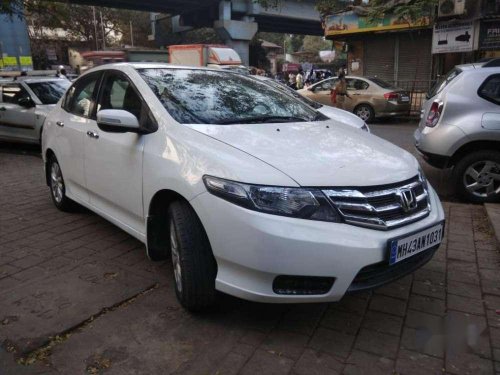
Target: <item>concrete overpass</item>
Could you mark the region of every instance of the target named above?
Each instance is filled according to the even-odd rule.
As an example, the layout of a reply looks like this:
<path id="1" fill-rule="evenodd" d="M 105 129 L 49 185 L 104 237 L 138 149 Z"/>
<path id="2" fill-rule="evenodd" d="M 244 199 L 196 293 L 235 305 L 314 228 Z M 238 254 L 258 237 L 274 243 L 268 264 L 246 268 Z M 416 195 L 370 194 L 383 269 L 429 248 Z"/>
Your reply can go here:
<path id="1" fill-rule="evenodd" d="M 70 0 L 70 2 L 88 5 L 102 6 L 116 8 L 122 8 L 153 12 L 168 13 L 172 15 L 172 25 L 174 32 L 181 32 L 200 27 L 213 27 L 226 44 L 235 49 L 240 55 L 245 63 L 248 64 L 248 51 L 249 43 L 257 31 L 263 31 L 283 33 L 313 35 L 323 35 L 319 14 L 315 7 L 315 0 L 283 0 L 278 8 L 265 8 L 251 0 L 115 0 Z"/>

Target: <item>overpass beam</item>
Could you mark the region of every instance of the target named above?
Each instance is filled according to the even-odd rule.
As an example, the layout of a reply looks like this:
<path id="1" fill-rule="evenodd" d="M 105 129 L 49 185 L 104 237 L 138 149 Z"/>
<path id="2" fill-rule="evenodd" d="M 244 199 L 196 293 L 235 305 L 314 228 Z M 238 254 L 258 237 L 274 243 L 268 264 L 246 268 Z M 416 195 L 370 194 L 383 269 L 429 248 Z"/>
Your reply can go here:
<path id="1" fill-rule="evenodd" d="M 231 17 L 231 1 L 224 0 L 219 2 L 219 20 L 214 21 L 214 29 L 224 42 L 227 45 L 235 50 L 240 56 L 245 65 L 249 65 L 249 48 L 250 42 L 255 35 L 258 29 L 258 24 L 250 17 L 244 17 L 240 20 L 232 20 Z"/>

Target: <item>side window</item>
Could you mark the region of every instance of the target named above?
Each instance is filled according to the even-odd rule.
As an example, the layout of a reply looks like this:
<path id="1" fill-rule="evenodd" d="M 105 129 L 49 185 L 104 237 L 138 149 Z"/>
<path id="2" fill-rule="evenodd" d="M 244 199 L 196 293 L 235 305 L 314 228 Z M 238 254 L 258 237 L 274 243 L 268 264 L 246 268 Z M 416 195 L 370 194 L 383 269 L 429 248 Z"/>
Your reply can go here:
<path id="1" fill-rule="evenodd" d="M 498 73 L 497 75 L 493 75 L 487 78 L 483 84 L 480 87 L 478 91 L 478 95 L 483 98 L 500 106 L 500 76 Z"/>
<path id="2" fill-rule="evenodd" d="M 369 86 L 370 85 L 366 82 L 358 79 L 351 79 L 353 78 L 345 80 L 347 81 L 347 89 L 350 90 L 366 90 Z"/>
<path id="3" fill-rule="evenodd" d="M 24 97 L 29 97 L 28 93 L 21 85 L 17 84 L 5 84 L 2 88 L 2 102 L 5 103 L 18 104 L 19 99 L 23 98 Z"/>
<path id="4" fill-rule="evenodd" d="M 94 92 L 98 81 L 100 77 L 100 74 L 91 74 L 91 75 L 84 77 L 76 82 L 69 90 L 66 96 L 64 107 L 66 111 L 79 116 L 85 117 L 89 117 L 91 113 Z"/>
<path id="5" fill-rule="evenodd" d="M 315 91 L 327 91 L 331 90 L 334 85 L 335 81 L 335 80 L 331 79 L 333 80 L 328 80 L 318 85 L 315 89 Z"/>
<path id="6" fill-rule="evenodd" d="M 98 110 L 111 109 L 116 109 L 125 110 L 135 115 L 141 121 L 142 101 L 130 81 L 122 75 L 112 73 L 107 75 L 104 84 L 102 88 L 98 105 Z"/>

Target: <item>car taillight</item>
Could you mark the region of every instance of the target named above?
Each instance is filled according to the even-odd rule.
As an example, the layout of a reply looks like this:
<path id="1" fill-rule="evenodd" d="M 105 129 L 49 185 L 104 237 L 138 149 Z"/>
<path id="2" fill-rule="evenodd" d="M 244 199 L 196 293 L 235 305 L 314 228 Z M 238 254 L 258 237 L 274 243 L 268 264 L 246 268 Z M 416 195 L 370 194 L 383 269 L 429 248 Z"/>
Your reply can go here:
<path id="1" fill-rule="evenodd" d="M 384 93 L 384 98 L 388 100 L 398 100 L 399 96 L 399 94 L 395 92 Z"/>
<path id="2" fill-rule="evenodd" d="M 426 121 L 426 126 L 429 127 L 435 127 L 437 124 L 440 118 L 442 112 L 443 106 L 442 104 L 437 102 L 433 102 L 427 116 Z"/>

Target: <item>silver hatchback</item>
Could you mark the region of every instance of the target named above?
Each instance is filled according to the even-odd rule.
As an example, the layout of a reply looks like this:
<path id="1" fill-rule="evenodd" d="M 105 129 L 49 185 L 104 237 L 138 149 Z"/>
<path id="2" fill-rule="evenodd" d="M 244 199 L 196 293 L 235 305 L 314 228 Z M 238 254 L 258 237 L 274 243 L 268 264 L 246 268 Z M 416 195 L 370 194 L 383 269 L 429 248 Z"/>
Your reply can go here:
<path id="1" fill-rule="evenodd" d="M 439 168 L 452 168 L 453 181 L 458 194 L 467 200 L 480 203 L 500 201 L 500 59 L 494 59 L 487 62 L 457 66 L 432 88 L 423 107 L 420 125 L 414 136 L 416 147 L 430 165 Z"/>

